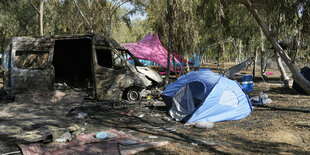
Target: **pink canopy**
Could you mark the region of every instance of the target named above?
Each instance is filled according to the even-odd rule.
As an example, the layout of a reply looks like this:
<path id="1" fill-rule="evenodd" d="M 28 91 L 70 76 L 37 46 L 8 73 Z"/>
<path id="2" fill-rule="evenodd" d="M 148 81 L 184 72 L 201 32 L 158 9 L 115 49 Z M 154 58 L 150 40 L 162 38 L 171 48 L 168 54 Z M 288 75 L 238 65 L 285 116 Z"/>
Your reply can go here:
<path id="1" fill-rule="evenodd" d="M 156 33 L 154 36 L 149 32 L 146 37 L 139 41 L 140 42 L 130 43 L 123 44 L 133 55 L 139 59 L 147 60 L 152 61 L 166 68 L 167 68 L 167 58 L 168 54 L 167 50 L 163 47 Z M 170 70 L 173 71 L 174 71 L 173 66 L 172 68 L 172 64 L 170 61 Z M 171 61 L 173 57 L 171 53 Z M 180 63 L 179 62 L 176 58 L 176 62 Z"/>

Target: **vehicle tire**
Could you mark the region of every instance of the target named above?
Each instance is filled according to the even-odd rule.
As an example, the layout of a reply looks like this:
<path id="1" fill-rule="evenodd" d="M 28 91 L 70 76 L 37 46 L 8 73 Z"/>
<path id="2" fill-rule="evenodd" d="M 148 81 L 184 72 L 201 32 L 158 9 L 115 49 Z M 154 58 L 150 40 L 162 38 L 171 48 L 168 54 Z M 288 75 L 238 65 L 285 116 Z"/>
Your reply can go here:
<path id="1" fill-rule="evenodd" d="M 139 91 L 135 89 L 130 89 L 127 93 L 127 99 L 130 101 L 137 101 L 141 99 L 141 95 Z"/>

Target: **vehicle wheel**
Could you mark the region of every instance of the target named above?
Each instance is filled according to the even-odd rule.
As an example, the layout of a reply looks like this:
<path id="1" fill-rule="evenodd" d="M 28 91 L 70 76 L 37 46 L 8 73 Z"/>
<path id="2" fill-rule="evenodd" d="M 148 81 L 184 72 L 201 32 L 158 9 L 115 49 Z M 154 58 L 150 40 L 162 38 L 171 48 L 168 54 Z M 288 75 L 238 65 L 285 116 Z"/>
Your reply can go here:
<path id="1" fill-rule="evenodd" d="M 141 99 L 141 95 L 139 91 L 135 89 L 132 89 L 128 91 L 127 94 L 127 99 L 130 101 L 137 101 Z"/>

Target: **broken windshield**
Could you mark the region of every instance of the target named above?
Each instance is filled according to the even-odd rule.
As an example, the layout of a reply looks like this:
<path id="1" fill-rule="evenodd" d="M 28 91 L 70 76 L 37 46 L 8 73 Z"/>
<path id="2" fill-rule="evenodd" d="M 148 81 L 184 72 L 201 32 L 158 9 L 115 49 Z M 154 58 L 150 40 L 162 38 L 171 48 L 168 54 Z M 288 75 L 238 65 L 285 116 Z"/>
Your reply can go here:
<path id="1" fill-rule="evenodd" d="M 140 62 L 133 54 L 128 51 L 123 51 L 125 50 L 121 51 L 121 52 L 123 56 L 127 61 L 132 59 L 134 61 L 134 66 L 144 66 L 143 63 Z M 129 63 L 132 65 L 133 65 L 133 64 Z"/>

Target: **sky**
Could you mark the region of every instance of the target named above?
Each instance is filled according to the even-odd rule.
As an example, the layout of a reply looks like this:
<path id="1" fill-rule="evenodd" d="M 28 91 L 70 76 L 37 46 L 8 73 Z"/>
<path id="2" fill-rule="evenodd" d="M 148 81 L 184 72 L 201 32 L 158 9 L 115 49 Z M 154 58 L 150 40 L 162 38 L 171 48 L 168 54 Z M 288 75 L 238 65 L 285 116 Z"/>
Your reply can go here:
<path id="1" fill-rule="evenodd" d="M 147 18 L 147 14 L 145 12 L 144 15 L 140 15 L 142 14 L 138 12 L 138 13 L 135 14 L 130 16 L 130 19 L 133 20 L 139 18 L 143 20 L 145 20 Z M 129 10 L 133 8 L 133 7 L 130 3 L 126 3 L 125 5 L 124 3 L 124 7 L 128 9 Z"/>

